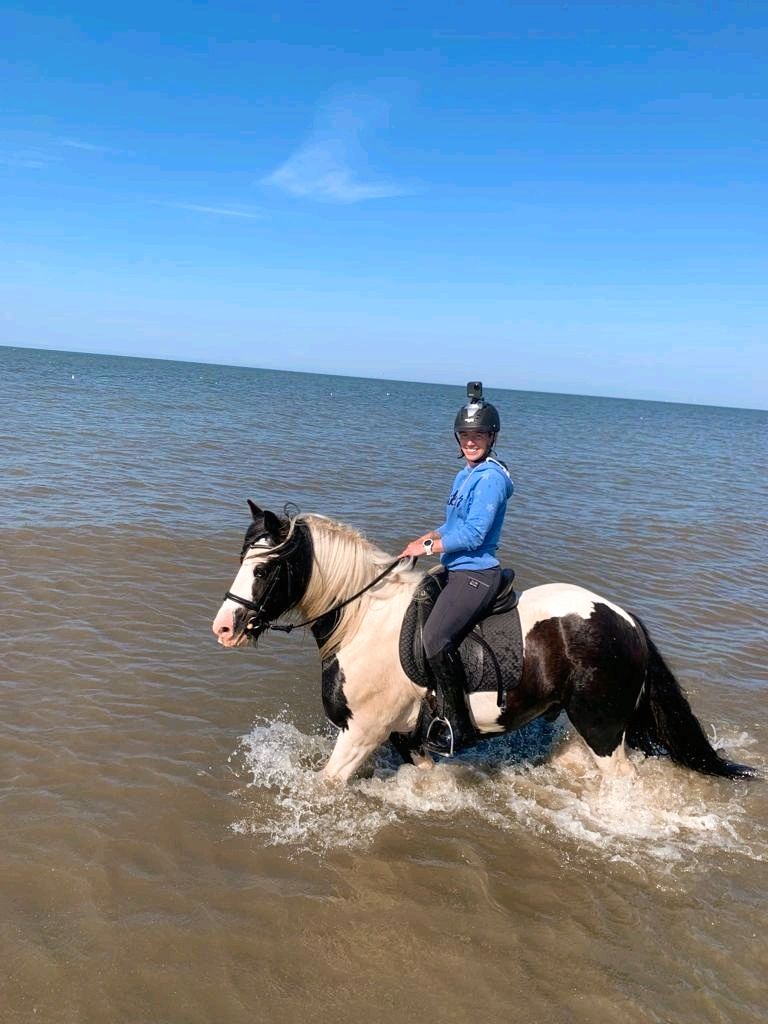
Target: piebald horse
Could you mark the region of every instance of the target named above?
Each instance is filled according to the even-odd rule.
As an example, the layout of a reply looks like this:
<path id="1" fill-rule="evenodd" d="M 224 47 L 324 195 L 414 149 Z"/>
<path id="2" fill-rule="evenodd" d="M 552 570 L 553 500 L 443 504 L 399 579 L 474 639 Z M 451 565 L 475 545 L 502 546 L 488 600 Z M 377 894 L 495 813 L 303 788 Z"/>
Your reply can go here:
<path id="1" fill-rule="evenodd" d="M 340 730 L 332 754 L 323 771 L 326 777 L 346 782 L 379 746 L 392 738 L 401 756 L 422 768 L 433 763 L 419 752 L 418 725 L 427 690 L 411 681 L 400 666 L 399 637 L 404 614 L 424 574 L 409 559 L 396 563 L 350 526 L 319 515 L 278 515 L 249 502 L 252 519 L 244 538 L 239 570 L 211 626 L 220 644 L 229 648 L 254 643 L 267 628 L 294 628 L 275 621 L 289 612 L 311 628 L 322 659 L 322 698 L 327 717 Z M 755 775 L 754 769 L 723 759 L 711 746 L 679 686 L 638 618 L 607 600 L 577 585 L 552 583 L 522 591 L 518 604 L 523 641 L 523 663 L 521 680 L 507 690 L 504 708 L 497 705 L 497 691 L 472 693 L 469 698 L 472 718 L 481 737 L 513 731 L 538 717 L 564 712 L 605 773 L 632 773 L 624 742 L 649 754 L 667 753 L 674 761 L 702 773 L 733 778 Z"/>

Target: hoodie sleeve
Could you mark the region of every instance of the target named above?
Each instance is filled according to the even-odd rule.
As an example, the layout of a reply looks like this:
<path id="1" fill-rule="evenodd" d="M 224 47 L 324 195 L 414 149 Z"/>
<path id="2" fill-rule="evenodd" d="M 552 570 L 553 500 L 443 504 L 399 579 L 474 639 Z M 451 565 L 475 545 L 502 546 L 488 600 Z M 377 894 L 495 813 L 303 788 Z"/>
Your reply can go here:
<path id="1" fill-rule="evenodd" d="M 500 508 L 507 500 L 511 491 L 510 483 L 498 473 L 483 473 L 468 497 L 468 507 L 464 516 L 460 519 L 456 519 L 444 528 L 445 532 L 441 532 L 443 550 L 448 554 L 464 551 L 473 551 L 482 546 Z"/>

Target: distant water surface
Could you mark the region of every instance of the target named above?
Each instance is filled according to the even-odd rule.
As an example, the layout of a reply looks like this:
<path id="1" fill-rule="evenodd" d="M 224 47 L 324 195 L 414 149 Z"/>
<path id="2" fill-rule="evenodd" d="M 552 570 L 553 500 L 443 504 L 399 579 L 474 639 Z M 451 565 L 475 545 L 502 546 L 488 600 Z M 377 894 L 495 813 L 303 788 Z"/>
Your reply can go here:
<path id="1" fill-rule="evenodd" d="M 764 780 L 734 786 L 637 756 L 637 779 L 608 785 L 574 751 L 576 770 L 551 767 L 546 756 L 564 737 L 562 724 L 533 726 L 423 774 L 399 766 L 387 749 L 347 790 L 328 789 L 314 774 L 332 749 L 333 731 L 322 719 L 317 655 L 310 637 L 268 637 L 256 651 L 217 649 L 209 625 L 234 572 L 247 517 L 246 497 L 278 510 L 287 502 L 351 522 L 389 552 L 438 521 L 457 462 L 450 428 L 464 388 L 52 352 L 0 348 L 0 405 L 2 669 L 0 677 L 0 934 L 2 1023 L 134 1024 L 328 1020 L 373 1022 L 427 1015 L 445 1022 L 699 1022 L 749 1024 L 766 1016 L 768 805 Z M 501 550 L 522 588 L 556 579 L 582 583 L 642 615 L 685 687 L 713 741 L 737 758 L 766 767 L 766 673 L 768 412 L 506 391 L 485 386 L 502 415 L 500 450 L 516 481 Z"/>

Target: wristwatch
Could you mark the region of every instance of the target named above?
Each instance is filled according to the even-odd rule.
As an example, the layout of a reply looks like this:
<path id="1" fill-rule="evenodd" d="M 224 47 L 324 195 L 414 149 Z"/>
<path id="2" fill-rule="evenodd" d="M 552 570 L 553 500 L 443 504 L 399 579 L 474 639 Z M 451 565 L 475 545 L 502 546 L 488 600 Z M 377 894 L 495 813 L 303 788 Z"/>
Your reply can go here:
<path id="1" fill-rule="evenodd" d="M 423 541 L 423 545 L 426 555 L 431 556 L 434 542 L 432 538 L 428 538 Z"/>

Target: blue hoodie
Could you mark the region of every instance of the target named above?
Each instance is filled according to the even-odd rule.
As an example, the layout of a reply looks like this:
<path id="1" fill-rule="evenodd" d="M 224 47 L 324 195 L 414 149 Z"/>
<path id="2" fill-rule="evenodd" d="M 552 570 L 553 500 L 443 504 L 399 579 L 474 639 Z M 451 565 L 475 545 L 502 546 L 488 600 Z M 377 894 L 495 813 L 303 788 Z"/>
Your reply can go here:
<path id="1" fill-rule="evenodd" d="M 473 468 L 468 466 L 457 473 L 447 505 L 445 523 L 437 528 L 444 550 L 440 560 L 448 569 L 475 570 L 497 567 L 499 562 L 495 555 L 506 510 L 506 504 L 514 489 L 512 481 L 507 469 L 490 457 Z"/>

